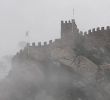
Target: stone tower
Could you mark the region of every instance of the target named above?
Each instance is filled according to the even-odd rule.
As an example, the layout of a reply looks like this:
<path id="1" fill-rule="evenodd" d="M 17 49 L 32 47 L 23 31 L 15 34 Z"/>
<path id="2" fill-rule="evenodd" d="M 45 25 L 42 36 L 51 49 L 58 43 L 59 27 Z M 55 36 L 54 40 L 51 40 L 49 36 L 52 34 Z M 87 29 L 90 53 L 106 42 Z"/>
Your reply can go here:
<path id="1" fill-rule="evenodd" d="M 74 19 L 70 20 L 72 21 L 64 21 L 66 22 L 62 21 L 61 22 L 61 39 L 63 42 L 64 43 L 69 46 L 70 46 L 74 45 L 75 41 L 76 40 L 78 36 L 77 36 L 79 32 L 76 24 Z"/>

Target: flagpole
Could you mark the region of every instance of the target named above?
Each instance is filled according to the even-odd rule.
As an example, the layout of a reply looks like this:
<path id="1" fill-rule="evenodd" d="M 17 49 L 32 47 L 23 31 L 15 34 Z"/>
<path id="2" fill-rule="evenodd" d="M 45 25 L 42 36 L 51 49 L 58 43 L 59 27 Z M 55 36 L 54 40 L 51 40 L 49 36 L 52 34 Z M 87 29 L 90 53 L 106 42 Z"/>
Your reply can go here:
<path id="1" fill-rule="evenodd" d="M 74 18 L 74 7 L 73 9 L 73 20 Z"/>
<path id="2" fill-rule="evenodd" d="M 29 31 L 27 31 L 26 34 L 26 42 L 28 45 L 29 41 Z"/>
<path id="3" fill-rule="evenodd" d="M 74 17 L 74 7 L 73 9 L 73 14 L 72 18 L 73 16 L 72 21 L 72 31 L 73 33 L 73 29 Z"/>
<path id="4" fill-rule="evenodd" d="M 26 37 L 27 49 L 27 56 L 29 56 L 29 41 L 30 43 L 29 38 L 29 31 L 26 32 Z"/>

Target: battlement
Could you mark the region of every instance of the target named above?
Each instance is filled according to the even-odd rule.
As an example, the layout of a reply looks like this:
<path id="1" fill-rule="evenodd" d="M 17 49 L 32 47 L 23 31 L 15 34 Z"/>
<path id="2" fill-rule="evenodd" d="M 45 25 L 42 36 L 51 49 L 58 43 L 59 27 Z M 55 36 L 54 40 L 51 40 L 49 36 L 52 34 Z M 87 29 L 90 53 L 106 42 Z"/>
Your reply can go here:
<path id="1" fill-rule="evenodd" d="M 49 42 L 44 41 L 46 42 L 39 42 L 36 44 L 35 42 L 31 42 L 33 43 L 28 45 L 30 47 L 42 47 L 51 45 L 51 44 L 55 42 L 51 40 L 49 40 Z"/>
<path id="2" fill-rule="evenodd" d="M 73 20 L 65 21 L 62 20 L 61 23 L 62 24 L 66 25 L 71 24 L 76 21 Z"/>
<path id="3" fill-rule="evenodd" d="M 84 35 L 87 35 L 88 33 L 88 35 L 96 33 L 97 33 L 101 32 L 99 33 L 104 32 L 110 31 L 110 26 L 105 26 L 107 27 L 99 27 L 91 29 L 86 32 L 84 32 Z"/>
<path id="4" fill-rule="evenodd" d="M 42 43 L 43 42 L 38 42 L 37 44 L 34 42 L 30 44 L 28 42 L 27 45 L 24 49 L 25 50 L 20 50 L 20 52 L 16 54 L 19 56 L 19 55 L 28 54 L 30 50 L 31 51 L 33 51 L 29 53 L 32 54 L 33 56 L 37 56 L 38 53 L 38 60 L 39 58 L 39 57 L 43 58 L 41 57 L 45 56 L 46 52 L 51 52 L 48 50 L 52 50 L 57 47 L 65 48 L 65 46 L 71 46 L 71 44 L 74 48 L 74 44 L 78 42 L 79 44 L 81 40 L 84 40 L 85 45 L 86 43 L 89 44 L 87 43 L 102 45 L 104 40 L 110 41 L 110 40 L 107 40 L 106 37 L 110 38 L 109 37 L 108 33 L 109 35 L 110 33 L 110 26 L 104 27 L 99 27 L 91 29 L 86 32 L 79 31 L 79 29 L 78 29 L 74 19 L 67 21 L 61 21 L 61 38 L 59 39 L 57 39 L 54 41 L 51 40 L 47 42 L 46 41 Z M 97 37 L 96 36 L 98 37 L 98 35 L 100 39 L 96 38 L 93 37 Z M 103 41 L 101 42 L 99 44 L 99 41 Z M 101 37 L 100 35 L 101 33 Z M 40 54 L 41 56 L 39 56 Z M 103 34 L 105 35 L 102 35 Z"/>
<path id="5" fill-rule="evenodd" d="M 79 32 L 78 28 L 77 30 L 77 25 L 75 24 L 75 20 L 73 18 L 72 20 L 66 21 L 61 21 L 61 38 L 63 39 L 67 37 L 67 33 L 68 34 L 69 34 L 73 35 L 74 32 L 78 31 Z M 69 36 L 71 35 L 68 35 Z"/>

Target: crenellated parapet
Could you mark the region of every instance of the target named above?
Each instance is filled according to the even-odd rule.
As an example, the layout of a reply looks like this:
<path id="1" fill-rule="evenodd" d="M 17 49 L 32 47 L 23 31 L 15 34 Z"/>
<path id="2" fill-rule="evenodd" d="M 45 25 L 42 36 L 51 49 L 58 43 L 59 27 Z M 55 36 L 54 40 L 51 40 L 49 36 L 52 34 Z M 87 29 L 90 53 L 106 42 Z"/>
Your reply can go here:
<path id="1" fill-rule="evenodd" d="M 110 26 L 106 26 L 108 27 L 99 27 L 91 29 L 86 32 L 84 32 L 84 35 L 90 35 L 96 33 L 94 34 L 101 33 L 110 32 Z"/>
<path id="2" fill-rule="evenodd" d="M 68 33 L 71 33 L 77 30 L 78 31 L 76 23 L 75 25 L 75 20 L 71 19 L 73 20 L 65 21 L 61 21 L 61 38 L 66 37 L 67 32 Z"/>
<path id="3" fill-rule="evenodd" d="M 61 24 L 62 25 L 68 26 L 71 25 L 75 23 L 75 20 L 71 19 L 73 20 L 63 21 L 62 19 Z"/>
<path id="4" fill-rule="evenodd" d="M 72 21 L 68 20 L 70 21 L 61 21 L 61 33 L 71 32 L 70 31 L 72 32 Z"/>
<path id="5" fill-rule="evenodd" d="M 72 24 L 72 20 L 67 21 L 63 21 L 62 19 L 61 24 L 63 25 L 67 25 Z"/>
<path id="6" fill-rule="evenodd" d="M 32 55 L 34 57 L 39 59 L 40 58 L 44 59 L 44 58 L 46 59 L 47 58 L 49 53 L 51 53 L 51 50 L 53 50 L 57 48 L 64 48 L 62 49 L 66 48 L 71 47 L 69 48 L 74 48 L 75 43 L 81 43 L 81 42 L 86 46 L 87 44 L 87 47 L 97 46 L 102 45 L 100 46 L 107 44 L 104 42 L 108 41 L 106 42 L 110 41 L 110 34 L 109 36 L 110 32 L 110 26 L 104 27 L 99 27 L 91 29 L 86 32 L 79 31 L 79 29 L 78 29 L 74 19 L 67 21 L 61 21 L 61 38 L 57 39 L 54 41 L 51 40 L 47 42 L 46 41 L 44 42 L 40 42 L 36 43 L 34 42 L 29 44 L 28 42 L 27 45 L 24 49 L 25 50 L 21 50 L 15 55 L 17 56 L 21 56 L 28 55 L 26 56 Z"/>
<path id="7" fill-rule="evenodd" d="M 90 30 L 89 30 L 86 32 L 84 32 L 84 44 L 87 48 L 91 49 L 89 48 L 99 48 L 103 47 L 108 44 L 110 43 L 110 26 L 106 26 L 108 27 L 100 27 L 94 28 Z"/>
<path id="8" fill-rule="evenodd" d="M 36 44 L 35 42 L 31 42 L 33 43 L 28 46 L 30 47 L 40 47 L 38 48 L 43 47 L 45 47 L 50 45 L 54 43 L 55 42 L 51 40 L 48 42 L 44 41 L 46 42 L 39 42 Z"/>
<path id="9" fill-rule="evenodd" d="M 45 42 L 47 41 L 43 42 L 39 42 L 36 44 L 35 42 L 29 43 L 27 44 L 25 48 L 16 53 L 15 57 L 19 57 L 17 58 L 25 56 L 24 57 L 31 55 L 33 56 L 36 55 L 36 57 L 38 53 L 38 55 L 42 55 L 42 58 L 44 54 L 45 55 L 48 51 L 49 53 L 50 47 L 55 41 L 49 40 L 51 41 Z"/>

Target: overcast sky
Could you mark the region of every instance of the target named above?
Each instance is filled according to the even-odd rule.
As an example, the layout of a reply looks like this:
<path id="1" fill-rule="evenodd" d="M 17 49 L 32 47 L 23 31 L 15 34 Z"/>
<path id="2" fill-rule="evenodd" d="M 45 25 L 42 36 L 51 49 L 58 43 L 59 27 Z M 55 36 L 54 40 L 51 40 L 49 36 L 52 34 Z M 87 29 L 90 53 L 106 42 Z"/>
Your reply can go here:
<path id="1" fill-rule="evenodd" d="M 72 10 L 75 9 L 75 14 L 74 16 L 77 24 L 80 30 L 85 31 L 92 28 L 100 26 L 106 26 L 110 25 L 110 10 L 109 12 L 110 6 L 110 0 L 0 0 L 0 55 L 15 53 L 18 47 L 18 43 L 21 41 L 25 41 L 25 33 L 28 29 L 30 32 L 30 36 L 31 42 L 34 41 L 37 43 L 39 41 L 46 41 L 52 39 L 58 38 L 60 35 L 60 20 L 71 20 L 73 17 Z"/>

